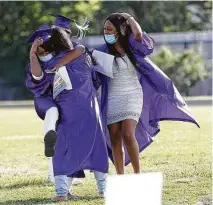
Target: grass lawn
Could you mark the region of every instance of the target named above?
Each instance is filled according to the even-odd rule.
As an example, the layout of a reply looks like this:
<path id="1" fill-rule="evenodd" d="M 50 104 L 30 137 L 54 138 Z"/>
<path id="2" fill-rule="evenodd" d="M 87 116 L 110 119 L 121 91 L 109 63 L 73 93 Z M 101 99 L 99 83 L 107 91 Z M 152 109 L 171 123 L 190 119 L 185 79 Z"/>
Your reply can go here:
<path id="1" fill-rule="evenodd" d="M 212 182 L 211 178 L 212 174 L 211 156 L 212 123 L 212 111 L 211 106 L 192 106 L 192 111 L 200 125 L 201 129 L 190 123 L 176 122 L 161 122 L 161 132 L 157 136 L 155 140 L 140 156 L 143 172 L 163 172 L 164 176 L 163 199 L 163 205 L 195 205 L 198 201 L 202 201 L 204 205 L 211 204 L 212 192 Z M 54 194 L 54 186 L 47 181 L 48 161 L 43 154 L 43 123 L 36 115 L 34 109 L 0 109 L 0 201 L 0 205 L 14 205 L 51 204 L 56 204 L 58 203 L 51 203 L 50 199 Z M 96 186 L 93 174 L 86 172 L 87 176 L 82 185 L 74 186 L 74 191 L 81 196 L 79 200 L 66 202 L 58 204 L 89 205 L 101 205 L 105 202 L 98 197 Z M 112 165 L 110 167 L 110 174 L 116 173 Z M 129 165 L 125 171 L 129 172 L 133 171 Z"/>

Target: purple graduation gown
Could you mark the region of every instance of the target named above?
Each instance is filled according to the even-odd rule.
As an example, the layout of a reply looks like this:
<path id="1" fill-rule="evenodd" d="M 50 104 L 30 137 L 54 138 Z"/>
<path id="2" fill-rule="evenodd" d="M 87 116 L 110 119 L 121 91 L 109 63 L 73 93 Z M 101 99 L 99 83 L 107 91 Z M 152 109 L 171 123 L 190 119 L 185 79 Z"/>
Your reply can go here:
<path id="1" fill-rule="evenodd" d="M 49 108 L 53 107 L 57 107 L 53 99 L 52 94 L 52 87 L 48 80 L 44 80 L 45 78 L 49 78 L 50 81 L 52 77 L 50 74 L 46 74 L 44 71 L 44 75 L 46 75 L 40 80 L 36 80 L 32 77 L 30 64 L 29 63 L 27 70 L 27 72 L 26 87 L 33 93 L 34 97 L 34 104 L 37 115 L 43 120 L 44 120 L 46 112 Z M 45 66 L 49 64 L 47 63 L 43 63 L 42 62 L 41 67 L 43 71 L 48 67 Z"/>
<path id="2" fill-rule="evenodd" d="M 56 152 L 53 161 L 54 175 L 71 175 L 81 170 L 86 169 L 107 173 L 108 171 L 108 158 L 106 144 L 99 114 L 99 106 L 97 101 L 96 90 L 92 81 L 92 67 L 88 58 L 88 54 L 85 53 L 72 62 L 66 65 L 67 70 L 72 84 L 73 90 L 64 90 L 56 97 L 55 102 L 58 108 L 60 115 L 57 127 L 57 133 Z M 48 84 L 51 88 L 53 85 L 53 74 L 48 74 L 44 73 L 44 77 L 39 83 L 46 86 L 41 86 L 42 93 L 48 93 Z M 47 66 L 51 69 L 65 53 L 62 53 L 53 59 Z M 40 89 L 38 85 L 36 90 Z"/>
<path id="3" fill-rule="evenodd" d="M 134 57 L 135 62 L 136 60 L 138 78 L 143 89 L 143 109 L 136 128 L 136 139 L 138 143 L 140 152 L 144 150 L 148 146 L 153 142 L 152 138 L 160 131 L 159 122 L 164 120 L 181 121 L 190 122 L 195 124 L 199 127 L 198 123 L 195 120 L 191 114 L 186 103 L 184 101 L 180 94 L 173 83 L 163 71 L 149 59 L 146 56 L 152 53 L 154 48 L 154 41 L 143 31 L 143 36 L 140 42 L 135 40 L 132 33 L 129 38 L 129 47 Z M 107 143 L 109 155 L 112 160 L 112 156 L 111 145 L 108 130 L 106 124 L 108 91 L 108 87 L 109 77 L 107 77 L 102 75 L 101 78 L 102 89 L 101 104 L 101 108 L 103 119 L 103 123 L 105 128 L 105 132 Z M 109 52 L 106 43 L 96 49 L 98 50 L 107 53 Z M 125 165 L 128 165 L 130 162 L 130 158 L 125 147 Z"/>
<path id="4" fill-rule="evenodd" d="M 53 74 L 47 74 L 44 71 L 44 76 L 43 79 L 39 80 L 40 81 L 36 80 L 32 77 L 30 65 L 29 63 L 27 70 L 27 72 L 26 87 L 33 93 L 34 97 L 34 104 L 37 115 L 43 120 L 44 120 L 46 112 L 49 108 L 54 107 L 58 107 L 53 99 L 52 86 L 51 82 L 53 81 Z M 53 67 L 64 55 L 63 51 L 60 55 L 56 56 L 48 62 L 44 63 L 41 62 L 41 67 L 43 71 L 48 68 L 48 69 Z M 67 176 L 69 176 L 77 178 L 84 178 L 85 176 L 84 171 L 82 170 L 74 173 L 70 175 Z"/>
<path id="5" fill-rule="evenodd" d="M 33 93 L 34 97 L 34 103 L 36 112 L 39 117 L 43 120 L 44 120 L 46 112 L 49 108 L 53 107 L 57 107 L 53 99 L 52 86 L 50 82 L 53 80 L 53 74 L 47 74 L 44 72 L 44 78 L 38 81 L 33 78 L 31 72 L 30 63 L 27 68 L 27 72 L 26 87 Z M 61 52 L 59 55 L 54 57 L 54 58 L 47 62 L 41 62 L 41 67 L 43 71 L 47 69 L 53 68 L 56 63 L 57 62 L 63 57 L 65 53 Z M 76 42 L 72 42 L 74 47 L 75 47 L 79 44 Z"/>
<path id="6" fill-rule="evenodd" d="M 57 129 L 58 139 L 56 145 L 56 153 L 53 159 L 54 175 L 60 175 L 64 174 L 68 175 L 80 170 L 87 169 L 107 173 L 108 171 L 108 158 L 104 134 L 102 127 L 100 116 L 100 112 L 96 94 L 96 90 L 92 81 L 92 66 L 89 59 L 88 54 L 85 53 L 66 66 L 73 88 L 72 90 L 64 90 L 56 97 L 55 101 L 59 109 L 60 117 Z"/>

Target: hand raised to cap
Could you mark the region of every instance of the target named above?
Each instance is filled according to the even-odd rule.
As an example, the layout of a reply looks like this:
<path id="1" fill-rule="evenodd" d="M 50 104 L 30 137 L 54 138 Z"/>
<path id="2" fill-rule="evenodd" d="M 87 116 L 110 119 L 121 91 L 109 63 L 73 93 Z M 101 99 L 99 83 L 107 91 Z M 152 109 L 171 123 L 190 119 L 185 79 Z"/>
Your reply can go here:
<path id="1" fill-rule="evenodd" d="M 43 39 L 41 38 L 39 38 L 35 40 L 32 45 L 30 52 L 34 54 L 36 54 L 38 46 L 42 45 L 43 43 Z"/>

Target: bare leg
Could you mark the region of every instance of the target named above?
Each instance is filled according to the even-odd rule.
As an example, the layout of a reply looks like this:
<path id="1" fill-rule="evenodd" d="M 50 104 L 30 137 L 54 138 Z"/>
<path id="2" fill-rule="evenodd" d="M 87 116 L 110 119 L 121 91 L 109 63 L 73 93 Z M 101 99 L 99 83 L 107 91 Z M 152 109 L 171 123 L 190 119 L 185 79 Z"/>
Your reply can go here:
<path id="1" fill-rule="evenodd" d="M 140 173 L 139 153 L 139 149 L 138 144 L 135 137 L 136 121 L 132 120 L 125 120 L 123 121 L 122 122 L 122 135 L 124 143 L 127 149 L 127 151 L 130 157 L 131 162 L 133 167 L 134 173 Z"/>
<path id="2" fill-rule="evenodd" d="M 122 138 L 121 127 L 121 123 L 115 123 L 108 126 L 110 134 L 110 136 L 112 147 L 112 151 L 114 162 L 114 163 L 116 170 L 117 174 L 124 174 L 124 153 L 122 147 Z"/>

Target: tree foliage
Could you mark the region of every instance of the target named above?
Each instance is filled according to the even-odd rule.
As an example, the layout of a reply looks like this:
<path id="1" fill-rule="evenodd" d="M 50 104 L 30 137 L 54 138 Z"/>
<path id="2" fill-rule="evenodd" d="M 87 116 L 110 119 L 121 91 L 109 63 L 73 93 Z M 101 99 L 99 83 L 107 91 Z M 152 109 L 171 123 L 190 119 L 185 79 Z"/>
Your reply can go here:
<path id="1" fill-rule="evenodd" d="M 201 56 L 194 50 L 184 50 L 186 51 L 180 53 L 176 53 L 172 52 L 169 48 L 165 47 L 162 47 L 155 56 L 152 57 L 152 59 L 168 76 L 174 83 L 177 87 L 179 91 L 187 96 L 189 95 L 189 91 L 190 87 L 197 85 L 195 84 L 201 80 L 202 80 L 208 76 L 208 75 L 205 68 L 205 64 Z"/>
<path id="2" fill-rule="evenodd" d="M 133 15 L 138 21 L 143 29 L 148 32 L 174 32 L 198 30 L 211 29 L 212 7 L 212 1 L 109 1 L 103 1 L 101 7 L 103 8 L 95 14 L 96 18 L 103 24 L 104 19 L 111 13 L 116 12 L 127 12 Z M 101 34 L 101 25 L 98 31 Z"/>
<path id="3" fill-rule="evenodd" d="M 89 16 L 87 17 L 90 18 L 91 24 L 94 24 L 93 16 L 93 12 L 99 9 L 99 1 L 75 2 L 65 2 L 61 1 L 59 2 L 53 1 L 55 2 L 23 1 L 18 1 L 16 2 L 0 2 L 0 62 L 0 78 L 2 78 L 8 83 L 3 86 L 9 86 L 13 87 L 19 85 L 18 93 L 19 91 L 20 95 L 27 95 L 29 93 L 25 87 L 25 79 L 26 73 L 25 69 L 24 69 L 29 61 L 29 46 L 25 42 L 26 38 L 36 29 L 44 23 L 51 23 L 54 21 L 54 17 L 47 15 L 51 13 L 56 14 L 62 14 L 69 17 L 74 19 L 80 22 L 84 20 L 85 16 Z"/>
<path id="4" fill-rule="evenodd" d="M 25 68 L 29 60 L 29 47 L 25 43 L 26 38 L 36 29 L 45 22 L 53 23 L 54 17 L 48 15 L 49 13 L 60 14 L 70 17 L 81 22 L 87 16 L 90 21 L 90 26 L 89 35 L 93 35 L 102 34 L 103 30 L 103 21 L 110 13 L 119 11 L 131 13 L 137 19 L 144 30 L 148 32 L 160 32 L 183 31 L 211 29 L 211 15 L 212 1 L 201 1 L 197 2 L 193 1 L 153 2 L 149 1 L 103 1 L 93 0 L 91 1 L 9 1 L 0 2 L 0 75 L 0 79 L 4 79 L 8 86 L 16 87 L 20 87 L 19 91 L 16 94 L 21 91 L 20 96 L 29 94 L 25 87 Z M 75 34 L 75 29 L 73 33 Z"/>

